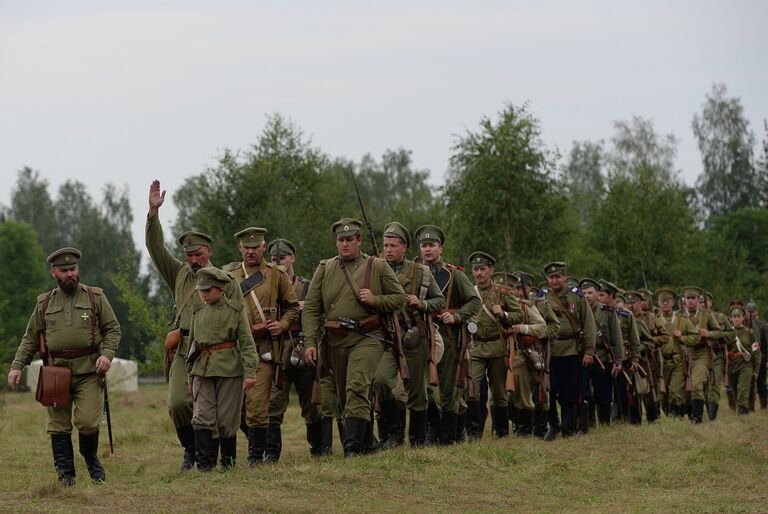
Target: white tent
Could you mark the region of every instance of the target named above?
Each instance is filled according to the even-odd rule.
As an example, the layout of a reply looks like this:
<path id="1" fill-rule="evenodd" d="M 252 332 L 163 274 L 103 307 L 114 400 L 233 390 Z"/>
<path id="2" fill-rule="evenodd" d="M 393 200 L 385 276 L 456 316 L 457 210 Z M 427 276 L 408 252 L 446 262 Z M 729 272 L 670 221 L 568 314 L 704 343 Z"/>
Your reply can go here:
<path id="1" fill-rule="evenodd" d="M 110 369 L 107 374 L 107 385 L 110 392 L 134 392 L 138 390 L 138 367 L 137 363 L 132 361 L 118 358 L 114 358 Z M 42 360 L 35 360 L 27 367 L 26 380 L 27 387 L 34 393 L 36 390 L 40 367 L 42 366 Z"/>

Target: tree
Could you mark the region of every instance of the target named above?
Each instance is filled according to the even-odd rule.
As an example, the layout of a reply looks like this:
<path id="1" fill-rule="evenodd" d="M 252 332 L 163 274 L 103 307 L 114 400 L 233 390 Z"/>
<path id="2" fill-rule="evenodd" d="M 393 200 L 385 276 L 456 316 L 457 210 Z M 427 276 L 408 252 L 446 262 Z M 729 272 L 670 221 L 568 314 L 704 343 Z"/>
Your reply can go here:
<path id="1" fill-rule="evenodd" d="M 692 126 L 702 158 L 703 170 L 696 183 L 705 208 L 710 215 L 722 215 L 746 207 L 754 207 L 758 205 L 756 177 L 753 160 L 754 135 L 744 114 L 740 99 L 727 97 L 726 85 L 722 84 L 714 84 L 711 91 L 706 97 L 701 113 L 694 115 Z"/>
<path id="2" fill-rule="evenodd" d="M 756 189 L 758 197 L 757 200 L 761 207 L 768 208 L 768 120 L 763 120 L 764 126 L 765 136 L 762 142 L 760 156 L 758 159 L 756 167 Z"/>
<path id="3" fill-rule="evenodd" d="M 0 268 L 0 282 L 3 286 L 0 296 L 0 359 L 3 376 L 7 373 L 35 305 L 37 295 L 46 291 L 51 285 L 45 263 L 45 255 L 37 240 L 38 236 L 29 225 L 8 220 L 0 224 L 0 260 L 3 264 Z"/>
<path id="4" fill-rule="evenodd" d="M 572 202 L 581 219 L 583 224 L 588 225 L 594 212 L 598 206 L 605 193 L 605 178 L 603 174 L 603 168 L 606 159 L 602 141 L 596 142 L 586 141 L 582 142 L 574 141 L 567 164 L 562 168 L 562 176 Z"/>
<path id="5" fill-rule="evenodd" d="M 655 169 L 654 180 L 667 184 L 677 184 L 679 173 L 675 170 L 674 163 L 677 151 L 677 140 L 673 134 L 661 135 L 656 133 L 652 121 L 634 115 L 630 121 L 621 120 L 613 123 L 616 133 L 611 140 L 613 147 L 608 158 L 608 173 L 617 177 L 624 176 L 637 179 L 649 169 Z"/>
<path id="6" fill-rule="evenodd" d="M 468 131 L 456 141 L 450 161 L 451 167 L 444 193 L 450 237 L 469 251 L 480 250 L 489 252 L 506 265 L 523 266 L 538 271 L 543 259 L 562 257 L 576 223 L 572 212 L 553 177 L 556 155 L 546 148 L 540 136 L 539 121 L 529 113 L 527 104 L 520 107 L 508 103 L 495 120 L 483 116 L 476 131 Z"/>
<path id="7" fill-rule="evenodd" d="M 16 185 L 11 194 L 11 201 L 10 214 L 13 219 L 27 223 L 35 230 L 39 243 L 45 251 L 54 251 L 57 247 L 57 226 L 52 199 L 49 194 L 47 180 L 41 179 L 39 172 L 28 167 L 24 168 L 18 172 Z"/>

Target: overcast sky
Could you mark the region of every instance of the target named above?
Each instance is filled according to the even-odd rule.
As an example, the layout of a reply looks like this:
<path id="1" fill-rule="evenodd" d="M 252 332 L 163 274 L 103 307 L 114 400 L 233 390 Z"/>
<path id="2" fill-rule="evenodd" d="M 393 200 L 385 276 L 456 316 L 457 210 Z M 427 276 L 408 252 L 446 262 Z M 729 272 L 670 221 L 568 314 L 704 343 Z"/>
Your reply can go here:
<path id="1" fill-rule="evenodd" d="M 38 170 L 50 182 L 52 195 L 67 178 L 85 182 L 98 200 L 105 182 L 128 186 L 135 211 L 135 242 L 142 248 L 147 188 L 154 177 L 172 193 L 186 177 L 204 171 L 225 148 L 242 149 L 254 143 L 269 113 L 285 114 L 329 155 L 357 160 L 367 152 L 379 158 L 385 149 L 403 147 L 412 150 L 415 167 L 430 170 L 433 184 L 442 184 L 454 136 L 476 127 L 481 115 L 495 115 L 507 101 L 517 104 L 529 101 L 532 114 L 540 119 L 545 142 L 566 156 L 574 140 L 610 139 L 614 121 L 637 115 L 652 119 L 658 133 L 672 133 L 680 140 L 677 163 L 687 183 L 693 183 L 702 166 L 690 126 L 713 82 L 725 82 L 729 95 L 740 97 L 758 141 L 765 137 L 762 120 L 768 116 L 767 1 L 604 1 L 400 2 L 106 1 L 0 1 L 0 202 L 7 207 L 17 171 L 26 165 Z M 176 210 L 168 201 L 161 218 L 169 227 Z"/>

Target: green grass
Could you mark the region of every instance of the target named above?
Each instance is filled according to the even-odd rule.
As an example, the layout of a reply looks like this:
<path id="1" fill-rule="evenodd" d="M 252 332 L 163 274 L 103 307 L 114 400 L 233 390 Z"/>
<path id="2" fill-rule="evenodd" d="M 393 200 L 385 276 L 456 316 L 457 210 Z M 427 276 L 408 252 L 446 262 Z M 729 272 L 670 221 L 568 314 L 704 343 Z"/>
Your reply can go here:
<path id="1" fill-rule="evenodd" d="M 332 457 L 310 460 L 298 406 L 292 402 L 283 430 L 284 447 L 281 463 L 252 470 L 245 465 L 246 440 L 238 436 L 239 468 L 229 473 L 179 473 L 180 451 L 165 406 L 165 386 L 150 385 L 133 394 L 114 394 L 111 400 L 116 452 L 110 456 L 106 434 L 102 433 L 100 455 L 109 479 L 102 485 L 90 484 L 82 458 L 76 453 L 78 484 L 66 490 L 57 485 L 45 428 L 45 413 L 30 394 L 0 394 L 0 495 L 3 512 L 35 511 L 56 512 L 270 512 L 349 511 L 353 512 L 520 511 L 662 511 L 765 511 L 768 507 L 768 413 L 763 411 L 739 419 L 723 405 L 717 423 L 693 426 L 686 421 L 664 419 L 651 426 L 620 426 L 592 431 L 589 436 L 544 443 L 534 439 L 493 440 L 487 432 L 482 442 L 447 448 L 401 449 L 348 461 L 342 459 L 337 436 Z"/>

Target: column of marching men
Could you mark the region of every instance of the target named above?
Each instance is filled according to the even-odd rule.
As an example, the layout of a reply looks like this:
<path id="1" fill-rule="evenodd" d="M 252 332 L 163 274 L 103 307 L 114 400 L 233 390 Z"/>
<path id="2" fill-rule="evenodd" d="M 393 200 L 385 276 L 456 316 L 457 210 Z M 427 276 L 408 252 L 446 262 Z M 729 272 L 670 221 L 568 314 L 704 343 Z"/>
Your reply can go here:
<path id="1" fill-rule="evenodd" d="M 525 271 L 497 270 L 494 256 L 477 250 L 468 257 L 472 281 L 463 269 L 441 260 L 446 237 L 439 227 L 427 224 L 413 231 L 393 220 L 383 228 L 383 249 L 375 256 L 363 253 L 363 224 L 354 218 L 343 218 L 331 226 L 338 254 L 319 263 L 311 280 L 295 275 L 294 264 L 301 250 L 285 238 L 266 242 L 267 228 L 247 227 L 233 236 L 243 260 L 217 268 L 212 265 L 213 238 L 191 230 L 177 237 L 185 258 L 177 260 L 165 245 L 158 213 L 166 195 L 156 180 L 150 187 L 145 241 L 154 266 L 174 296 L 174 317 L 165 345 L 169 413 L 183 451 L 181 470 L 210 471 L 219 459 L 223 470 L 235 466 L 238 428 L 248 440 L 247 462 L 252 466 L 279 461 L 282 448 L 282 425 L 292 386 L 298 396 L 310 455 L 318 457 L 332 454 L 335 425 L 346 458 L 402 446 L 448 445 L 481 439 L 489 420 L 494 436 L 534 436 L 546 441 L 586 434 L 593 426 L 656 421 L 659 417 L 688 418 L 694 423 L 717 420 L 721 390 L 738 416 L 754 411 L 756 398 L 766 410 L 766 328 L 754 303 L 731 300 L 727 315 L 712 310 L 712 295 L 698 287 L 626 290 L 604 279 L 569 277 L 565 262 L 552 262 L 543 267 L 544 283 Z M 72 441 L 72 413 L 91 480 L 102 481 L 107 477 L 97 457 L 99 420 L 104 401 L 99 388 L 119 342 L 120 330 L 102 290 L 79 284 L 79 250 L 64 247 L 47 258 L 59 288 L 40 295 L 7 380 L 12 387 L 19 383 L 22 369 L 39 350 L 47 366 L 70 369 L 66 401 L 46 402 L 54 462 L 60 482 L 70 486 L 76 481 Z"/>

